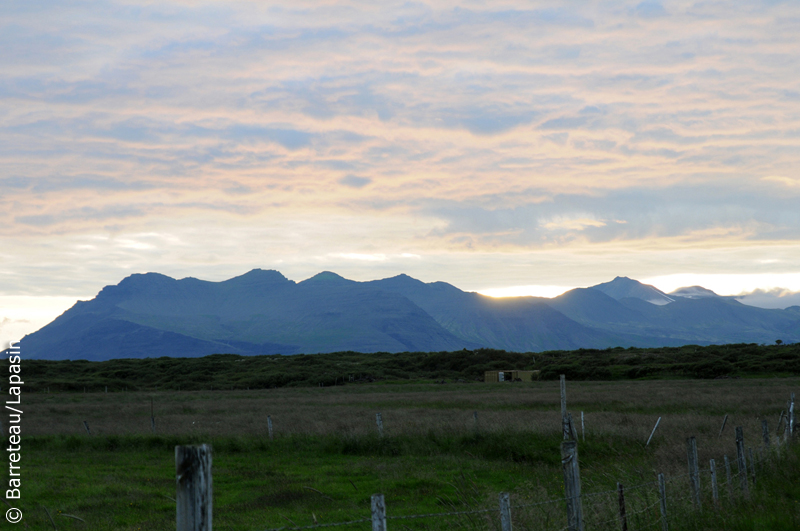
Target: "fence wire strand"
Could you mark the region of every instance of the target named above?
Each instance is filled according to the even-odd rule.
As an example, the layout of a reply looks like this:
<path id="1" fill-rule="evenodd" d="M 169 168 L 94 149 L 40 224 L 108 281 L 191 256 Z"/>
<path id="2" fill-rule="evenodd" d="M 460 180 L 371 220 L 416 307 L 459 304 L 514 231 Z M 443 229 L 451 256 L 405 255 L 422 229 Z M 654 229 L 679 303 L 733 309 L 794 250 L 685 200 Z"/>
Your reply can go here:
<path id="1" fill-rule="evenodd" d="M 327 527 L 333 527 L 356 524 L 360 523 L 371 522 L 371 518 L 366 518 L 344 522 L 331 523 L 319 524 L 315 524 L 307 526 L 287 527 L 272 528 L 264 531 L 298 531 L 303 530 L 320 528 Z"/>
<path id="2" fill-rule="evenodd" d="M 623 487 L 625 495 L 636 492 L 637 496 L 630 496 L 626 498 L 625 520 L 630 531 L 641 531 L 660 527 L 662 523 L 662 515 L 658 509 L 661 503 L 658 480 L 651 480 Z M 621 517 L 615 500 L 601 500 L 600 497 L 619 494 L 619 488 L 594 492 L 583 492 L 579 497 L 584 503 L 584 519 L 587 529 L 607 529 L 619 525 Z M 738 470 L 738 458 L 734 457 L 730 462 L 732 472 L 728 475 L 721 466 L 716 469 L 720 494 L 725 492 L 730 503 L 742 498 L 745 490 L 742 485 L 742 476 L 748 479 L 747 489 L 752 488 L 749 480 L 752 473 L 750 458 L 744 469 Z M 664 477 L 664 484 L 669 486 L 668 506 L 672 507 L 694 505 L 693 495 L 686 479 L 694 476 L 693 472 Z M 496 514 L 501 512 L 498 507 L 406 515 L 385 515 L 385 520 L 405 520 L 483 514 Z M 542 515 L 546 515 L 546 522 L 543 522 L 547 529 L 553 529 L 552 510 L 545 510 L 545 506 L 568 502 L 573 498 L 567 497 L 560 497 L 529 503 L 520 503 L 509 505 L 509 509 L 518 510 L 540 508 Z M 372 518 L 363 518 L 342 522 L 324 523 L 302 526 L 269 528 L 264 531 L 301 531 L 332 527 L 338 527 L 372 522 Z M 764 466 L 775 457 L 780 457 L 781 447 L 773 448 L 773 455 L 759 456 L 754 461 L 759 466 Z M 705 480 L 701 486 L 705 497 L 710 496 L 711 485 Z M 710 474 L 711 468 L 698 468 L 699 476 Z M 558 531 L 567 531 L 570 526 L 565 526 Z M 722 496 L 713 502 L 720 503 Z M 655 488 L 652 493 L 647 488 Z"/>

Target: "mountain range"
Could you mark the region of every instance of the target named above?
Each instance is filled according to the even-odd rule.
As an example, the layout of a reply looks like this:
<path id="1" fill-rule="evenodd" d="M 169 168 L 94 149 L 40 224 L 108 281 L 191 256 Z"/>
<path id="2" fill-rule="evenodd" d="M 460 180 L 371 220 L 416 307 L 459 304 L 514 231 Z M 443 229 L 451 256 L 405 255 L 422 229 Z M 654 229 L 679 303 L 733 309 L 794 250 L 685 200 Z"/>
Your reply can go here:
<path id="1" fill-rule="evenodd" d="M 101 290 L 93 300 L 80 301 L 49 324 L 20 340 L 27 358 L 104 360 L 116 358 L 170 357 L 194 357 L 217 353 L 236 353 L 244 355 L 314 353 L 352 350 L 364 352 L 438 351 L 486 348 L 525 352 L 587 348 L 676 346 L 692 344 L 800 342 L 800 305 L 781 310 L 751 307 L 698 286 L 683 288 L 669 294 L 624 276 L 589 288 L 574 289 L 554 298 L 524 297 L 494 298 L 462 290 L 443 282 L 424 283 L 406 275 L 366 282 L 352 281 L 327 271 L 296 284 L 275 270 L 255 270 L 219 283 L 189 278 L 177 280 L 157 273 L 135 274 Z"/>

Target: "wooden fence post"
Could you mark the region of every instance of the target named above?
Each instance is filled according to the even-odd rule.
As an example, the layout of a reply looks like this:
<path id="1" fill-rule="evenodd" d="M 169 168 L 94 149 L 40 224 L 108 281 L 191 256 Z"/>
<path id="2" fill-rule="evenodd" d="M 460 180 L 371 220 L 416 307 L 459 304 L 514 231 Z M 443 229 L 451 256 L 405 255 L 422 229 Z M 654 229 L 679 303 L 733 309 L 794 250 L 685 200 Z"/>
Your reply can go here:
<path id="1" fill-rule="evenodd" d="M 382 415 L 379 411 L 377 414 L 376 412 L 376 423 L 378 431 L 380 437 L 383 437 L 384 432 L 383 431 Z"/>
<path id="2" fill-rule="evenodd" d="M 479 431 L 478 424 L 478 413 L 479 412 L 475 411 L 473 413 L 473 423 L 474 431 L 477 433 Z"/>
<path id="3" fill-rule="evenodd" d="M 796 393 L 792 392 L 789 404 L 788 418 L 789 434 L 789 440 L 791 441 L 793 436 L 795 425 L 795 394 Z"/>
<path id="4" fill-rule="evenodd" d="M 727 455 L 724 455 L 724 463 L 726 471 L 726 475 L 728 495 L 729 499 L 732 499 L 733 495 L 733 487 L 731 470 L 730 461 Z"/>
<path id="5" fill-rule="evenodd" d="M 567 529 L 570 531 L 584 531 L 582 508 L 581 489 L 580 472 L 578 458 L 577 441 L 571 440 L 562 442 L 561 446 L 562 468 L 564 476 L 565 492 L 565 496 L 567 504 L 567 516 L 568 524 Z"/>
<path id="6" fill-rule="evenodd" d="M 512 525 L 510 505 L 510 498 L 509 493 L 500 493 L 499 498 L 499 503 L 501 526 L 501 531 L 512 531 Z"/>
<path id="7" fill-rule="evenodd" d="M 762 434 L 763 444 L 766 450 L 770 450 L 770 436 L 768 427 L 768 423 L 767 419 L 762 419 Z"/>
<path id="8" fill-rule="evenodd" d="M 624 488 L 622 484 L 618 482 L 617 485 L 618 494 L 619 510 L 619 515 L 620 521 L 621 531 L 628 531 L 627 519 L 625 503 L 624 492 Z"/>
<path id="9" fill-rule="evenodd" d="M 371 498 L 371 507 L 372 531 L 386 531 L 387 527 L 386 522 L 386 512 L 384 496 L 383 494 L 374 494 Z"/>
<path id="10" fill-rule="evenodd" d="M 570 433 L 571 438 L 576 441 L 578 440 L 577 430 L 576 430 L 572 417 L 571 413 L 567 413 L 568 422 Z"/>
<path id="11" fill-rule="evenodd" d="M 270 442 L 271 441 L 273 441 L 273 426 L 272 422 L 271 417 L 269 414 L 267 417 L 268 434 Z"/>
<path id="12" fill-rule="evenodd" d="M 662 531 L 668 531 L 667 506 L 666 484 L 664 474 L 659 472 L 658 477 L 659 491 L 660 505 L 660 509 L 662 524 Z"/>
<path id="13" fill-rule="evenodd" d="M 83 424 L 88 435 L 91 435 L 89 426 L 87 422 L 88 421 L 83 421 Z"/>
<path id="14" fill-rule="evenodd" d="M 700 488 L 700 482 L 696 438 L 693 436 L 687 439 L 687 450 L 689 474 L 692 493 L 692 500 L 694 505 L 697 509 L 701 509 Z"/>
<path id="15" fill-rule="evenodd" d="M 565 375 L 561 374 L 560 377 L 560 390 L 561 406 L 562 428 L 562 432 L 564 440 L 568 440 L 571 436 L 571 430 L 568 421 L 567 417 L 566 394 L 566 386 Z"/>
<path id="16" fill-rule="evenodd" d="M 659 425 L 660 421 L 662 417 L 658 417 L 657 421 L 647 441 L 646 446 L 647 447 L 651 441 Z"/>
<path id="17" fill-rule="evenodd" d="M 581 430 L 582 442 L 585 442 L 585 426 L 584 413 L 585 412 L 581 411 Z"/>
<path id="18" fill-rule="evenodd" d="M 725 414 L 724 417 L 721 428 L 719 433 L 718 438 L 721 437 L 721 436 L 726 425 L 727 420 L 728 418 L 728 414 Z"/>
<path id="19" fill-rule="evenodd" d="M 712 496 L 715 506 L 719 506 L 719 497 L 717 477 L 715 459 L 710 459 L 710 471 L 712 487 Z"/>
<path id="20" fill-rule="evenodd" d="M 177 531 L 212 531 L 212 469 L 211 446 L 204 444 L 199 446 L 175 446 L 175 453 L 177 494 L 176 498 L 177 516 Z"/>
<path id="21" fill-rule="evenodd" d="M 743 427 L 736 427 L 735 431 L 736 435 L 737 465 L 740 478 L 740 485 L 742 493 L 745 497 L 749 497 L 749 491 L 747 477 L 747 470 L 744 446 L 743 433 Z"/>

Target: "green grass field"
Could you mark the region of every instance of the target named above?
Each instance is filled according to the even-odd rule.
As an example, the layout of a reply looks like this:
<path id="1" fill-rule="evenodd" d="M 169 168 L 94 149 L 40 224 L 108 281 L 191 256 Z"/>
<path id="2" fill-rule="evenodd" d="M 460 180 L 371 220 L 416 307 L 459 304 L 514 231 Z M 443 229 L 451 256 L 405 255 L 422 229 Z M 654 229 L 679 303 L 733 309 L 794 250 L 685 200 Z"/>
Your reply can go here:
<path id="1" fill-rule="evenodd" d="M 30 394 L 24 396 L 23 480 L 20 529 L 165 530 L 175 528 L 175 445 L 209 443 L 213 446 L 214 526 L 218 529 L 250 531 L 368 518 L 370 495 L 384 493 L 389 516 L 496 508 L 498 492 L 510 492 L 515 507 L 564 497 L 560 458 L 560 407 L 557 381 L 527 384 L 452 384 L 412 383 L 238 391 L 144 392 Z M 743 426 L 747 443 L 758 455 L 762 417 L 767 419 L 774 438 L 778 416 L 800 380 L 795 378 L 568 382 L 568 407 L 577 420 L 585 412 L 587 441 L 578 443 L 584 493 L 613 491 L 618 481 L 631 488 L 628 497 L 631 530 L 659 523 L 655 479 L 660 471 L 668 477 L 671 529 L 800 529 L 800 442 L 779 458 L 767 453 L 750 500 L 744 500 L 721 485 L 721 508 L 712 508 L 707 472 L 703 472 L 704 510 L 693 510 L 689 501 L 685 438 L 696 435 L 703 467 L 714 457 L 722 470 L 722 455 L 735 456 L 733 427 Z M 499 526 L 495 513 L 388 521 L 390 529 L 489 529 Z M 561 530 L 566 525 L 564 502 L 513 509 L 515 529 Z M 618 529 L 615 491 L 586 498 L 587 529 Z M 644 445 L 657 417 L 663 418 L 649 448 Z M 377 436 L 375 412 L 382 412 L 385 436 Z M 150 433 L 150 398 L 154 405 L 157 433 Z M 274 441 L 267 435 L 266 415 L 274 421 Z M 730 415 L 724 434 L 717 437 L 724 413 Z M 345 529 L 369 529 L 366 522 Z M 86 434 L 82 421 L 88 422 L 92 435 Z M 476 428 L 472 412 L 479 412 Z"/>

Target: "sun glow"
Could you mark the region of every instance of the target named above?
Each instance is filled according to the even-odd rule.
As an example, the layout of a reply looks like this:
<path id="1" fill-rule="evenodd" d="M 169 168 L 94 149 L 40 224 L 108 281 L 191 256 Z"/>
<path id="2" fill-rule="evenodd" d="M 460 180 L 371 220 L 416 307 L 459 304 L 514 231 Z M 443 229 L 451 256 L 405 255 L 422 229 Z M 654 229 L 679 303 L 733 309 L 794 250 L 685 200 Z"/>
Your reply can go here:
<path id="1" fill-rule="evenodd" d="M 493 288 L 477 290 L 477 292 L 483 295 L 499 298 L 506 297 L 515 297 L 530 296 L 552 298 L 560 295 L 574 287 L 546 285 L 524 285 L 522 286 L 514 286 L 499 288 Z"/>

